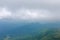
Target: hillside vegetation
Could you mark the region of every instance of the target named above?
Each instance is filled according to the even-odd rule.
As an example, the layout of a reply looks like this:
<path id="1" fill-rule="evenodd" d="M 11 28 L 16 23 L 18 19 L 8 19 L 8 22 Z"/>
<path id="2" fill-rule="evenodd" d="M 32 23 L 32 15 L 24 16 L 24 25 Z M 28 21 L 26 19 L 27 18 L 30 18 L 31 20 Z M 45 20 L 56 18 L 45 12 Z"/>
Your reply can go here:
<path id="1" fill-rule="evenodd" d="M 20 36 L 10 37 L 8 36 L 2 39 L 5 40 L 60 40 L 60 29 L 49 29 L 47 30 L 42 30 L 42 31 L 37 33 L 37 34 L 33 36 L 34 35 L 30 35 Z"/>

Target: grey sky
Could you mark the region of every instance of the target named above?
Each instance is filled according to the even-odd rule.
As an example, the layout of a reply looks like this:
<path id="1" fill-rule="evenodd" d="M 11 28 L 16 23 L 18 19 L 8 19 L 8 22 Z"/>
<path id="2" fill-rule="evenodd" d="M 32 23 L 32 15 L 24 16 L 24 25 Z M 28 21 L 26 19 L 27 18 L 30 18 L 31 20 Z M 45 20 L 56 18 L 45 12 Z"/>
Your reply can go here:
<path id="1" fill-rule="evenodd" d="M 12 19 L 17 20 L 15 19 L 19 20 L 23 20 L 36 21 L 42 21 L 40 20 L 47 21 L 59 21 L 60 19 L 60 0 L 0 0 L 0 19 Z"/>
<path id="2" fill-rule="evenodd" d="M 53 10 L 58 9 L 60 9 L 60 0 L 0 0 L 0 6 L 2 7 L 6 7 L 10 10 L 12 11 L 16 10 L 20 8 L 25 8 L 36 9 L 36 8 L 39 9 L 48 9 L 52 10 L 53 8 Z"/>

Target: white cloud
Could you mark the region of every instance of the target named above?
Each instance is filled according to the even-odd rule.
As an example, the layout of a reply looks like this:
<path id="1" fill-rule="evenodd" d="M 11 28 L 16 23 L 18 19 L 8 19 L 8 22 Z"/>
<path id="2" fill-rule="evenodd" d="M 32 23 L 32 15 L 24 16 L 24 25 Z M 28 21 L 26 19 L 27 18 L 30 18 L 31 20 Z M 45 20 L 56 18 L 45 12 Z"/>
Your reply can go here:
<path id="1" fill-rule="evenodd" d="M 4 8 L 0 8 L 0 19 L 7 18 L 12 15 L 11 14 L 11 13 Z"/>
<path id="2" fill-rule="evenodd" d="M 49 11 L 50 10 L 39 9 L 41 10 L 35 9 L 20 9 L 15 12 L 17 13 L 12 13 L 12 12 L 7 10 L 6 8 L 2 8 L 1 10 L 0 8 L 0 20 L 3 19 L 3 20 L 6 19 L 18 20 L 22 21 L 20 20 L 25 21 L 56 21 L 60 20 L 60 15 L 59 17 L 60 14 L 55 14 Z"/>
<path id="3" fill-rule="evenodd" d="M 60 0 L 0 0 L 0 21 L 2 19 L 3 21 L 5 18 L 6 20 L 9 19 L 9 20 L 12 19 L 12 20 L 20 20 L 20 21 L 23 20 L 23 21 L 60 21 Z M 6 8 L 8 8 L 6 9 Z M 7 9 L 9 9 L 7 10 Z M 4 7 L 4 8 L 3 8 Z"/>
<path id="4" fill-rule="evenodd" d="M 24 9 L 26 10 L 22 10 L 15 14 L 18 15 L 16 14 L 20 15 L 18 17 L 24 20 L 40 20 L 48 17 L 49 16 L 49 12 L 45 10 L 32 10 L 26 9 L 28 10 Z"/>

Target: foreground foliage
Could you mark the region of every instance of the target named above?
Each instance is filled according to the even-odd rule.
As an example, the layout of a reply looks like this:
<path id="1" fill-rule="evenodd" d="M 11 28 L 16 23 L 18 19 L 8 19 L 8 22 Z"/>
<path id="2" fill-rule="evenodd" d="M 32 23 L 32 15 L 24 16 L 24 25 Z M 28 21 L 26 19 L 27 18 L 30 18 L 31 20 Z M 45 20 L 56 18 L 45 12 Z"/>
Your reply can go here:
<path id="1" fill-rule="evenodd" d="M 22 36 L 10 37 L 8 36 L 3 39 L 4 40 L 60 40 L 60 30 L 58 29 L 52 29 L 50 30 L 46 30 L 42 31 L 38 34 L 34 35 L 36 36 L 30 35 Z"/>

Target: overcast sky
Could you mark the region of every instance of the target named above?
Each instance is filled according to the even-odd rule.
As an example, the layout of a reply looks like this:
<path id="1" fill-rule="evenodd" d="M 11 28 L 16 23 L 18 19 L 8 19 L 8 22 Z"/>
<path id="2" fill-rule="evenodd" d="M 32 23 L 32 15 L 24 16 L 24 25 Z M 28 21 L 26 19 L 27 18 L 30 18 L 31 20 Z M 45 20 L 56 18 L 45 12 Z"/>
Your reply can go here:
<path id="1" fill-rule="evenodd" d="M 23 21 L 21 20 L 26 21 L 51 21 L 49 22 L 54 21 L 60 21 L 60 0 L 0 0 L 0 20 L 6 20 L 4 19 L 9 20 L 7 19 L 12 20 L 18 20 Z"/>

